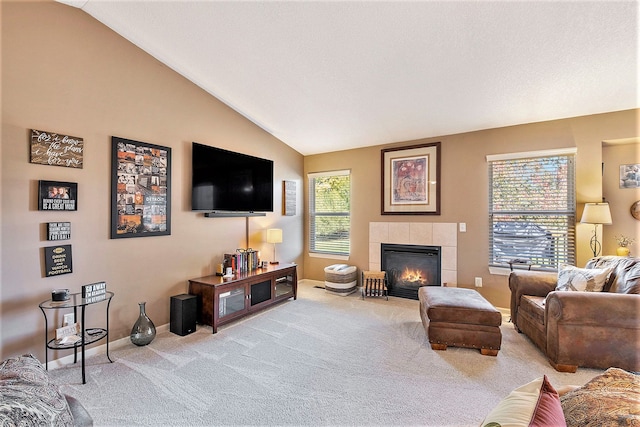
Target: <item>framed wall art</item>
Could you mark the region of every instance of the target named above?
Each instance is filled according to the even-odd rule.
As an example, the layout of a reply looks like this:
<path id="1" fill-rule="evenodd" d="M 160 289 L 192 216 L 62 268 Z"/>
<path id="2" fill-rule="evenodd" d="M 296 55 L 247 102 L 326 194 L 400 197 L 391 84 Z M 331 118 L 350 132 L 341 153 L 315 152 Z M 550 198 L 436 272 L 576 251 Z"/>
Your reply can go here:
<path id="1" fill-rule="evenodd" d="M 381 215 L 440 215 L 440 142 L 423 144 L 398 148 L 383 149 L 381 153 L 382 169 L 382 197 Z"/>
<path id="2" fill-rule="evenodd" d="M 285 180 L 283 183 L 283 215 L 288 216 L 292 216 L 296 214 L 296 181 L 289 181 Z"/>
<path id="3" fill-rule="evenodd" d="M 171 235 L 171 148 L 116 137 L 112 137 L 111 228 L 111 238 L 146 237 L 150 236 Z"/>
<path id="4" fill-rule="evenodd" d="M 640 188 L 640 164 L 627 164 L 623 165 L 620 165 L 620 173 L 619 177 L 620 181 L 620 188 Z"/>
<path id="5" fill-rule="evenodd" d="M 56 181 L 39 180 L 38 205 L 38 210 L 72 211 L 76 211 L 78 207 L 77 198 L 77 183 Z"/>

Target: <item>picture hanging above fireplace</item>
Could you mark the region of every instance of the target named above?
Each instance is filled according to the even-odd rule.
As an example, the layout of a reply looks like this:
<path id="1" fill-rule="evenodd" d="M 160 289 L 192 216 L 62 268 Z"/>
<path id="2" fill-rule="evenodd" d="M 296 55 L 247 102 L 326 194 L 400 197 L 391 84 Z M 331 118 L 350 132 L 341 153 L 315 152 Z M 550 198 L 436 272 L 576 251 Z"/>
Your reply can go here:
<path id="1" fill-rule="evenodd" d="M 382 193 L 381 198 L 382 202 L 381 211 L 382 215 L 440 215 L 440 142 L 405 147 L 385 149 L 381 150 L 382 158 Z"/>

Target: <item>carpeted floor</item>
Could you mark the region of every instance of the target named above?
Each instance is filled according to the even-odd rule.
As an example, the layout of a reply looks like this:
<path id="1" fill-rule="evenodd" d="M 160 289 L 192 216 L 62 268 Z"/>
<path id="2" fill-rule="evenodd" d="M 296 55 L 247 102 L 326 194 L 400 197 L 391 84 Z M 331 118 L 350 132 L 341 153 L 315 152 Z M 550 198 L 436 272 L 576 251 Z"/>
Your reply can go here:
<path id="1" fill-rule="evenodd" d="M 371 425 L 477 426 L 494 406 L 514 388 L 546 374 L 553 385 L 583 384 L 602 371 L 580 368 L 576 374 L 561 374 L 552 369 L 540 351 L 523 335 L 517 333 L 504 318 L 502 348 L 497 357 L 483 356 L 477 350 L 453 348 L 442 351 L 431 351 L 421 323 L 417 301 L 398 298 L 361 300 L 357 293 L 344 297 L 333 295 L 311 285 L 300 283 L 298 301 L 289 301 L 245 319 L 223 326 L 215 336 L 209 327 L 198 325 L 197 332 L 184 337 L 163 331 L 146 347 L 127 345 L 111 352 L 114 363 L 109 363 L 104 355 L 95 355 L 87 360 L 87 384 L 82 385 L 78 366 L 69 365 L 49 372 L 64 392 L 80 400 L 93 417 L 96 426 L 132 426 L 315 425 L 342 426 Z"/>

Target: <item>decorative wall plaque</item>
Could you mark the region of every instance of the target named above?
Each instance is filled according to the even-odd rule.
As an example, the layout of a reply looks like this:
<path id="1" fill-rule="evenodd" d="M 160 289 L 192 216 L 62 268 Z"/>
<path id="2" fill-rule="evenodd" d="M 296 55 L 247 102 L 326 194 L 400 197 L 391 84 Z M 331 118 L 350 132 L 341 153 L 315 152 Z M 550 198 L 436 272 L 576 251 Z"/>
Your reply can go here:
<path id="1" fill-rule="evenodd" d="M 51 241 L 60 240 L 66 240 L 70 239 L 70 222 L 51 222 L 47 224 L 47 240 Z"/>
<path id="2" fill-rule="evenodd" d="M 83 147 L 84 143 L 82 138 L 32 129 L 31 132 L 31 154 L 30 163 L 49 165 L 77 168 L 83 168 Z"/>
<path id="3" fill-rule="evenodd" d="M 81 288 L 82 298 L 87 298 L 94 297 L 106 294 L 106 282 L 98 282 L 93 284 L 83 285 Z"/>
<path id="4" fill-rule="evenodd" d="M 296 214 L 296 181 L 283 181 L 283 189 L 284 193 L 283 204 L 284 216 L 292 216 Z"/>
<path id="5" fill-rule="evenodd" d="M 58 246 L 44 247 L 45 267 L 45 277 L 59 276 L 57 275 L 72 273 L 72 256 L 71 245 L 62 245 Z"/>

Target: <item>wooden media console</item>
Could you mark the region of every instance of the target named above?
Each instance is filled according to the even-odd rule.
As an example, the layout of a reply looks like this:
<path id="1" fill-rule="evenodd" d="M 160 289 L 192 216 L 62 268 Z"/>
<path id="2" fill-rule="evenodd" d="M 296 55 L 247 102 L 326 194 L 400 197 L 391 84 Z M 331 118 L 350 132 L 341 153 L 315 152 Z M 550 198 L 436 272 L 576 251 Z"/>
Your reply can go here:
<path id="1" fill-rule="evenodd" d="M 212 275 L 189 280 L 189 294 L 196 295 L 198 300 L 197 321 L 201 324 L 212 326 L 214 334 L 219 326 L 293 297 L 297 299 L 297 270 L 295 264 L 277 264 L 247 272 L 236 273 L 231 279 L 226 279 L 221 276 Z"/>

